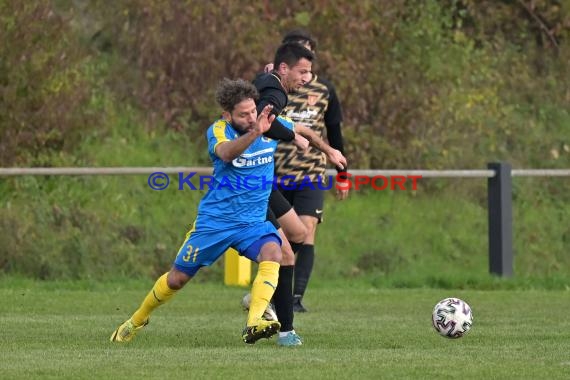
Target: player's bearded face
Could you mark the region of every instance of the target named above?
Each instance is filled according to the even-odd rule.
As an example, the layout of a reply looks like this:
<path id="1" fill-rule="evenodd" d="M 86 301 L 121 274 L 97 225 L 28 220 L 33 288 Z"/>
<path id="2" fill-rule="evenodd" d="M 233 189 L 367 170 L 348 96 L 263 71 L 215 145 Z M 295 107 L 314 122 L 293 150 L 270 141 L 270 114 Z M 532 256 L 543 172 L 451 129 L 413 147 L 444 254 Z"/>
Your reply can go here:
<path id="1" fill-rule="evenodd" d="M 253 128 L 256 122 L 257 116 L 257 112 L 256 108 L 255 103 L 252 99 L 248 99 L 239 103 L 235 106 L 233 111 L 229 115 L 229 120 L 232 126 L 239 131 L 244 133 Z"/>

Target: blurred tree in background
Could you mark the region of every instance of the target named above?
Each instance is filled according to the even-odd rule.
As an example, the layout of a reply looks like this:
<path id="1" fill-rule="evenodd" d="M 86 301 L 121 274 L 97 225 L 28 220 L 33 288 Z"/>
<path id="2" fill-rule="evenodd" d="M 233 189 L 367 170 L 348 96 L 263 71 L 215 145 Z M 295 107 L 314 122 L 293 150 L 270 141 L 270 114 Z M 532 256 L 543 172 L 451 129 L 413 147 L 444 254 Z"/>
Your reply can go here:
<path id="1" fill-rule="evenodd" d="M 222 77 L 242 77 L 250 79 L 269 61 L 284 32 L 295 27 L 305 27 L 317 37 L 320 47 L 316 70 L 336 84 L 345 112 L 345 127 L 352 167 L 429 168 L 460 167 L 480 167 L 492 159 L 508 159 L 516 165 L 552 167 L 569 163 L 570 93 L 568 79 L 570 20 L 569 1 L 458 1 L 364 1 L 355 3 L 342 0 L 237 2 L 227 0 L 199 1 L 126 0 L 121 2 L 44 0 L 28 4 L 14 1 L 2 1 L 0 11 L 4 28 L 0 79 L 2 86 L 0 162 L 4 166 L 16 163 L 41 164 L 36 158 L 49 150 L 73 149 L 84 130 L 94 129 L 102 115 L 94 110 L 93 95 L 103 86 L 112 91 L 113 101 L 136 107 L 148 130 L 169 128 L 198 138 L 218 111 L 213 98 L 214 87 Z"/>
<path id="2" fill-rule="evenodd" d="M 86 78 L 88 67 L 92 58 L 87 48 L 78 40 L 78 33 L 72 26 L 71 20 L 58 14 L 50 1 L 42 0 L 32 2 L 0 1 L 0 23 L 2 27 L 0 49 L 0 165 L 7 166 L 18 164 L 43 166 L 46 156 L 75 148 L 80 141 L 82 134 L 86 129 L 95 127 L 97 116 L 92 114 L 87 104 L 90 96 L 88 83 Z"/>

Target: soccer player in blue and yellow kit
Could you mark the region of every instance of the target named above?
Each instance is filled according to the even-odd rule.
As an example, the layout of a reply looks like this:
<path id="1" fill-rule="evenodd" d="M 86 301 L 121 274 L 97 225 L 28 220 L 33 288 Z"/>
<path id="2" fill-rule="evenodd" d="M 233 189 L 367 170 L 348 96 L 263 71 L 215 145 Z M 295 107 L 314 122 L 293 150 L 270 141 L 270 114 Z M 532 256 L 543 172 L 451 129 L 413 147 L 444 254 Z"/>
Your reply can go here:
<path id="1" fill-rule="evenodd" d="M 148 322 L 151 311 L 166 302 L 192 278 L 201 267 L 211 265 L 231 246 L 242 255 L 260 264 L 251 289 L 251 304 L 242 337 L 245 343 L 252 344 L 262 338 L 268 338 L 277 333 L 280 327 L 280 322 L 263 320 L 262 316 L 277 286 L 280 262 L 282 257 L 281 240 L 274 226 L 266 220 L 269 194 L 271 190 L 274 170 L 273 155 L 278 141 L 262 136 L 270 127 L 275 118 L 271 105 L 265 106 L 258 116 L 255 101 L 259 95 L 256 89 L 249 81 L 224 79 L 216 91 L 216 98 L 223 110 L 222 117 L 211 125 L 207 132 L 209 152 L 214 167 L 213 180 L 210 189 L 200 202 L 194 224 L 181 247 L 170 270 L 159 278 L 140 306 L 129 319 L 119 326 L 112 334 L 111 341 L 118 342 L 130 341 Z M 310 71 L 310 63 L 301 60 L 300 64 L 308 65 Z"/>

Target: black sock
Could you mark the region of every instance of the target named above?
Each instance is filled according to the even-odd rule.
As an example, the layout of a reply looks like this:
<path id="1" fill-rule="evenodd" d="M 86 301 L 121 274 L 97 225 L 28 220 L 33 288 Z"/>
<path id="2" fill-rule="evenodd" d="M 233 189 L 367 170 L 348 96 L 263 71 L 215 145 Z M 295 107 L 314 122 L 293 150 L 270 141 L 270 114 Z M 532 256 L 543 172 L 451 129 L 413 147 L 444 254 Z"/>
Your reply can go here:
<path id="1" fill-rule="evenodd" d="M 281 324 L 281 331 L 285 332 L 293 330 L 293 293 L 292 295 L 294 266 L 281 266 L 279 270 L 279 277 L 277 286 L 273 296 L 273 301 L 278 319 Z"/>
<path id="2" fill-rule="evenodd" d="M 303 245 L 297 253 L 296 261 L 295 265 L 294 288 L 294 295 L 303 296 L 307 287 L 310 276 L 313 268 L 315 252 L 314 254 L 314 245 Z"/>
<path id="3" fill-rule="evenodd" d="M 292 248 L 293 253 L 295 253 L 295 254 L 302 248 L 303 244 L 304 243 L 297 243 L 289 241 L 290 244 Z"/>

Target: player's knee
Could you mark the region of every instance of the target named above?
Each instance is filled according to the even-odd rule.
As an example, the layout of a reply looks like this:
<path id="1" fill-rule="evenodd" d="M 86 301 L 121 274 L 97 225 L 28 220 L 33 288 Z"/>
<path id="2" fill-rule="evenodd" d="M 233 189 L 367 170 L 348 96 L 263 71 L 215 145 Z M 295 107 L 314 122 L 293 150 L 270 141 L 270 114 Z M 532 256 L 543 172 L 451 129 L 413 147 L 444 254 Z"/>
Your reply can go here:
<path id="1" fill-rule="evenodd" d="M 305 242 L 310 241 L 310 242 L 314 241 L 315 236 L 318 223 L 318 219 L 316 218 L 311 217 L 309 218 L 303 218 L 303 223 L 306 232 L 303 241 Z"/>
<path id="2" fill-rule="evenodd" d="M 293 251 L 290 245 L 285 243 L 282 247 L 282 256 L 281 265 L 284 266 L 291 266 L 295 264 L 295 256 Z"/>
<path id="3" fill-rule="evenodd" d="M 167 279 L 167 283 L 168 287 L 174 290 L 178 290 L 182 288 L 191 278 L 190 276 L 185 273 L 173 268 L 168 274 Z"/>
<path id="4" fill-rule="evenodd" d="M 279 263 L 282 261 L 282 252 L 281 248 L 278 244 L 274 243 L 268 243 L 263 246 L 261 250 L 260 254 L 258 258 L 258 262 L 265 261 L 273 261 Z"/>
<path id="5" fill-rule="evenodd" d="M 297 224 L 295 228 L 289 231 L 289 236 L 287 236 L 289 240 L 296 243 L 300 243 L 304 242 L 308 235 L 309 231 L 305 225 L 301 223 Z"/>

